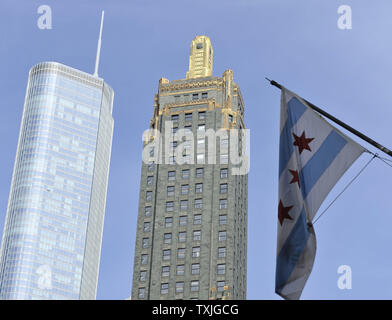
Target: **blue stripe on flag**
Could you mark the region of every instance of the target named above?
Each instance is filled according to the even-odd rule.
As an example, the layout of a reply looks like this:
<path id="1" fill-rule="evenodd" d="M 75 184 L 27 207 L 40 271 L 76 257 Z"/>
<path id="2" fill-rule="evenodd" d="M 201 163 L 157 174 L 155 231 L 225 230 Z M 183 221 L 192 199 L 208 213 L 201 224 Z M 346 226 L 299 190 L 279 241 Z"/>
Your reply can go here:
<path id="1" fill-rule="evenodd" d="M 329 167 L 336 157 L 347 143 L 347 140 L 334 130 L 327 136 L 327 137 L 317 151 L 313 156 L 306 164 L 302 169 L 299 175 L 303 198 L 304 200 L 314 186 L 328 167 Z"/>
<path id="2" fill-rule="evenodd" d="M 290 234 L 279 253 L 277 257 L 276 272 L 276 286 L 275 291 L 280 292 L 288 280 L 296 265 L 305 247 L 309 237 L 309 232 L 307 227 L 305 210 L 303 206 L 303 208 L 300 215 L 297 220 L 295 225 Z"/>
<path id="3" fill-rule="evenodd" d="M 307 109 L 307 107 L 303 104 L 294 96 L 287 104 L 287 119 L 283 129 L 280 136 L 279 167 L 279 177 L 283 171 L 286 167 L 289 160 L 293 152 L 293 143 L 292 128 Z"/>

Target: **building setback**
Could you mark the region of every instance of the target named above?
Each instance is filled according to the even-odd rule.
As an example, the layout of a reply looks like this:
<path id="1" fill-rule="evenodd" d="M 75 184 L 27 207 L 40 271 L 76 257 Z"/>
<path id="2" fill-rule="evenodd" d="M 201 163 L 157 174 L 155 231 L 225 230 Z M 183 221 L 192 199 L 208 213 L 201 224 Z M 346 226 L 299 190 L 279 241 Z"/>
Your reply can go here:
<path id="1" fill-rule="evenodd" d="M 0 299 L 95 299 L 97 286 L 110 159 L 113 130 L 112 110 L 113 106 L 113 90 L 100 78 L 58 63 L 44 62 L 33 67 L 30 71 L 10 192 L 1 250 L 0 265 Z"/>
<path id="2" fill-rule="evenodd" d="M 145 140 L 144 155 L 149 155 L 149 161 L 144 160 L 142 166 L 132 289 L 132 299 L 246 299 L 247 217 L 247 174 L 233 174 L 232 153 L 227 151 L 232 139 L 224 138 L 216 140 L 217 147 L 216 164 L 209 162 L 209 148 L 211 141 L 204 136 L 205 131 L 228 132 L 232 129 L 244 129 L 244 105 L 239 86 L 233 80 L 233 71 L 226 70 L 221 77 L 212 77 L 212 46 L 209 38 L 205 36 L 197 36 L 191 43 L 190 67 L 185 79 L 172 81 L 162 78 L 159 82 L 158 92 L 154 99 L 154 113 L 150 125 L 150 133 Z M 179 138 L 184 128 L 190 138 Z M 179 164 L 179 153 L 186 164 Z M 169 141 L 164 136 L 172 137 Z M 194 153 L 190 152 L 193 144 Z M 181 151 L 175 150 L 181 146 Z"/>

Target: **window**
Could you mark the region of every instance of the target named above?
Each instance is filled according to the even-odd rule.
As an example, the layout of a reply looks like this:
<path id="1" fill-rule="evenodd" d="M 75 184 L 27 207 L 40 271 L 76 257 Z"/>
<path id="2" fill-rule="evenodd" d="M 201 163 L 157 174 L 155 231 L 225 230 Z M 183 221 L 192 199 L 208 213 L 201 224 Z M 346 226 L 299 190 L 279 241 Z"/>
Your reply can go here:
<path id="1" fill-rule="evenodd" d="M 191 140 L 185 140 L 182 144 L 184 151 L 184 153 L 189 154 L 190 151 L 189 150 L 191 147 Z"/>
<path id="2" fill-rule="evenodd" d="M 193 280 L 195 281 L 191 281 L 191 288 L 190 286 L 191 292 L 193 292 L 199 291 L 199 281 L 197 280 Z"/>
<path id="3" fill-rule="evenodd" d="M 196 168 L 196 178 L 203 178 L 204 172 L 204 168 Z"/>
<path id="4" fill-rule="evenodd" d="M 192 93 L 192 100 L 198 100 L 199 98 L 199 94 L 198 93 L 194 93 L 193 95 Z"/>
<path id="5" fill-rule="evenodd" d="M 181 242 L 186 242 L 186 232 L 179 232 L 178 237 L 178 241 Z"/>
<path id="6" fill-rule="evenodd" d="M 195 258 L 200 257 L 200 247 L 193 247 L 192 250 L 192 257 Z"/>
<path id="7" fill-rule="evenodd" d="M 164 277 L 169 277 L 170 275 L 170 266 L 164 266 L 163 265 L 162 270 L 161 276 Z"/>
<path id="8" fill-rule="evenodd" d="M 165 233 L 164 236 L 164 243 L 167 244 L 171 244 L 172 240 L 172 234 L 170 233 Z"/>
<path id="9" fill-rule="evenodd" d="M 192 125 L 186 125 L 185 127 L 184 125 L 185 135 L 189 135 L 192 131 Z"/>
<path id="10" fill-rule="evenodd" d="M 197 158 L 196 156 L 197 162 L 197 164 L 204 164 L 204 157 L 205 159 L 204 155 L 205 157 L 204 153 L 197 153 Z"/>
<path id="11" fill-rule="evenodd" d="M 146 201 L 152 201 L 152 191 L 147 191 L 146 194 Z"/>
<path id="12" fill-rule="evenodd" d="M 189 169 L 186 169 L 182 170 L 182 178 L 184 179 L 188 179 L 190 175 L 190 171 Z"/>
<path id="13" fill-rule="evenodd" d="M 196 215 L 194 215 L 194 225 L 201 225 L 202 221 L 202 215 L 198 214 Z"/>
<path id="14" fill-rule="evenodd" d="M 196 230 L 194 231 L 193 232 L 193 240 L 196 241 L 200 241 L 201 239 L 201 230 Z"/>
<path id="15" fill-rule="evenodd" d="M 226 239 L 226 231 L 220 231 L 218 234 L 218 240 L 221 241 L 227 240 Z"/>
<path id="16" fill-rule="evenodd" d="M 147 206 L 146 208 L 145 206 L 145 216 L 151 216 L 152 208 L 151 206 Z"/>
<path id="17" fill-rule="evenodd" d="M 226 247 L 219 247 L 218 250 L 218 258 L 225 258 L 226 256 Z"/>
<path id="18" fill-rule="evenodd" d="M 154 157 L 154 151 L 155 153 L 154 147 L 151 147 L 149 151 L 149 153 L 150 157 Z"/>
<path id="19" fill-rule="evenodd" d="M 189 192 L 189 185 L 182 185 L 181 188 L 181 195 L 187 195 Z"/>
<path id="20" fill-rule="evenodd" d="M 202 95 L 202 99 L 207 99 L 208 97 L 208 93 L 207 92 L 203 92 Z"/>
<path id="21" fill-rule="evenodd" d="M 176 270 L 176 275 L 184 275 L 185 273 L 185 266 L 183 265 L 177 265 Z"/>
<path id="22" fill-rule="evenodd" d="M 198 112 L 198 119 L 201 120 L 205 120 L 206 116 L 206 112 L 205 111 L 202 111 Z"/>
<path id="23" fill-rule="evenodd" d="M 149 232 L 150 230 L 150 222 L 144 222 L 144 232 Z"/>
<path id="24" fill-rule="evenodd" d="M 169 285 L 168 283 L 162 283 L 161 286 L 161 292 L 162 296 L 163 294 L 167 294 L 168 293 Z"/>
<path id="25" fill-rule="evenodd" d="M 147 272 L 145 271 L 141 271 L 140 274 L 140 281 L 146 281 Z"/>
<path id="26" fill-rule="evenodd" d="M 226 183 L 224 184 L 220 184 L 220 193 L 222 194 L 226 194 L 228 191 L 228 184 Z"/>
<path id="27" fill-rule="evenodd" d="M 142 254 L 141 257 L 141 265 L 146 265 L 148 262 L 148 255 L 146 254 Z"/>
<path id="28" fill-rule="evenodd" d="M 222 169 L 220 171 L 220 178 L 223 179 L 228 178 L 228 169 L 226 168 Z"/>
<path id="29" fill-rule="evenodd" d="M 228 154 L 221 154 L 220 157 L 220 164 L 228 164 Z"/>
<path id="30" fill-rule="evenodd" d="M 196 150 L 200 152 L 204 152 L 205 150 L 205 138 L 201 138 L 197 139 L 197 148 Z"/>
<path id="31" fill-rule="evenodd" d="M 225 273 L 225 266 L 227 265 L 223 264 L 218 264 L 217 267 L 217 274 L 220 275 L 224 275 Z"/>
<path id="32" fill-rule="evenodd" d="M 173 219 L 172 217 L 166 217 L 165 220 L 165 227 L 168 228 L 172 227 Z"/>
<path id="33" fill-rule="evenodd" d="M 197 183 L 195 186 L 195 193 L 202 193 L 203 191 L 203 184 L 201 183 Z"/>
<path id="34" fill-rule="evenodd" d="M 169 249 L 165 249 L 167 250 L 163 250 L 163 260 L 170 260 L 171 252 L 171 250 Z"/>
<path id="35" fill-rule="evenodd" d="M 192 121 L 192 113 L 185 113 L 185 121 Z"/>
<path id="36" fill-rule="evenodd" d="M 191 267 L 191 273 L 192 275 L 196 275 L 200 274 L 200 264 L 198 263 L 194 264 L 192 264 Z"/>
<path id="37" fill-rule="evenodd" d="M 175 151 L 175 149 L 176 149 L 178 145 L 178 141 L 171 141 L 170 143 L 171 151 Z"/>
<path id="38" fill-rule="evenodd" d="M 170 181 L 174 181 L 176 176 L 176 171 L 169 171 L 168 174 L 168 180 Z"/>
<path id="39" fill-rule="evenodd" d="M 183 155 L 183 164 L 189 164 L 191 162 L 191 158 L 190 155 Z"/>
<path id="40" fill-rule="evenodd" d="M 175 188 L 174 186 L 168 186 L 167 189 L 167 196 L 169 197 L 174 196 Z"/>
<path id="41" fill-rule="evenodd" d="M 155 165 L 152 161 L 152 163 L 149 163 L 147 169 L 149 171 L 153 171 L 155 167 Z"/>
<path id="42" fill-rule="evenodd" d="M 170 156 L 169 159 L 169 164 L 174 165 L 172 164 L 176 164 L 176 156 Z"/>
<path id="43" fill-rule="evenodd" d="M 197 209 L 201 209 L 203 207 L 203 203 L 202 199 L 195 199 L 194 203 L 194 207 Z"/>
<path id="44" fill-rule="evenodd" d="M 219 225 L 226 225 L 227 223 L 227 215 L 219 215 Z"/>
<path id="45" fill-rule="evenodd" d="M 188 200 L 181 200 L 180 203 L 180 210 L 182 211 L 186 211 L 188 208 Z"/>
<path id="46" fill-rule="evenodd" d="M 180 101 L 180 97 L 181 96 L 177 95 L 175 96 L 174 97 L 175 103 L 179 102 Z"/>
<path id="47" fill-rule="evenodd" d="M 198 127 L 198 131 L 203 132 L 205 131 L 205 125 L 203 124 L 199 124 Z"/>
<path id="48" fill-rule="evenodd" d="M 197 49 L 202 49 L 203 47 L 203 43 L 197 43 L 196 48 Z"/>
<path id="49" fill-rule="evenodd" d="M 179 248 L 177 254 L 177 258 L 179 259 L 183 259 L 185 258 L 186 250 L 185 248 Z"/>
<path id="50" fill-rule="evenodd" d="M 138 298 L 140 299 L 144 299 L 145 297 L 145 288 L 139 288 L 138 291 Z"/>
<path id="51" fill-rule="evenodd" d="M 168 201 L 170 202 L 166 202 L 166 212 L 172 212 L 174 209 L 174 202 L 172 201 Z"/>
<path id="52" fill-rule="evenodd" d="M 187 224 L 187 216 L 180 216 L 179 219 L 179 225 L 182 226 L 186 226 Z"/>
<path id="53" fill-rule="evenodd" d="M 219 208 L 222 209 L 227 209 L 227 199 L 220 199 L 219 202 Z"/>
<path id="54" fill-rule="evenodd" d="M 143 238 L 142 241 L 142 248 L 148 248 L 149 246 L 149 238 Z"/>
<path id="55" fill-rule="evenodd" d="M 229 123 L 232 123 L 233 121 L 233 115 L 230 115 L 229 113 L 228 118 Z"/>
<path id="56" fill-rule="evenodd" d="M 175 115 L 171 115 L 171 121 L 178 121 L 179 119 L 179 115 L 177 114 L 173 114 Z"/>
<path id="57" fill-rule="evenodd" d="M 224 289 L 225 285 L 225 281 L 218 281 L 217 284 L 217 291 L 219 292 L 223 292 L 225 288 Z"/>
<path id="58" fill-rule="evenodd" d="M 229 146 L 229 140 L 228 138 L 224 138 L 222 137 L 220 141 L 220 147 L 221 153 L 227 153 Z"/>
<path id="59" fill-rule="evenodd" d="M 173 135 L 178 131 L 178 127 L 172 127 L 172 135 Z"/>
<path id="60" fill-rule="evenodd" d="M 153 176 L 148 176 L 147 179 L 147 185 L 150 186 L 153 184 Z"/>
<path id="61" fill-rule="evenodd" d="M 176 293 L 183 293 L 184 291 L 184 282 L 176 282 Z"/>

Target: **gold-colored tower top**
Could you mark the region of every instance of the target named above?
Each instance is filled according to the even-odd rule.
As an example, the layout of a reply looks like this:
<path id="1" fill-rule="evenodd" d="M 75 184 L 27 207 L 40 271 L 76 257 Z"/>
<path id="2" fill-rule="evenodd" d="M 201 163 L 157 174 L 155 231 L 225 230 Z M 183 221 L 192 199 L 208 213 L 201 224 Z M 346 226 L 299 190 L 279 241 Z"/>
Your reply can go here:
<path id="1" fill-rule="evenodd" d="M 206 36 L 196 36 L 193 40 L 191 44 L 189 64 L 189 70 L 186 74 L 186 79 L 196 78 L 203 77 L 207 77 L 212 75 L 213 61 L 213 51 L 210 39 Z"/>

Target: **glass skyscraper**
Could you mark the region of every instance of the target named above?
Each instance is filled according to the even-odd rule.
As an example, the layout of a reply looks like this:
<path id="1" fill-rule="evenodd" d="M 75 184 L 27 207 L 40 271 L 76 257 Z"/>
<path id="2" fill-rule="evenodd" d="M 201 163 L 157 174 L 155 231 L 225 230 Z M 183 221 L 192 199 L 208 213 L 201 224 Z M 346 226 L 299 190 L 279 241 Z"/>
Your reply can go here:
<path id="1" fill-rule="evenodd" d="M 0 299 L 95 299 L 97 285 L 110 160 L 113 129 L 112 109 L 113 105 L 113 90 L 100 78 L 58 63 L 44 62 L 33 67 L 30 71 L 11 186 L 1 249 L 0 266 Z"/>

